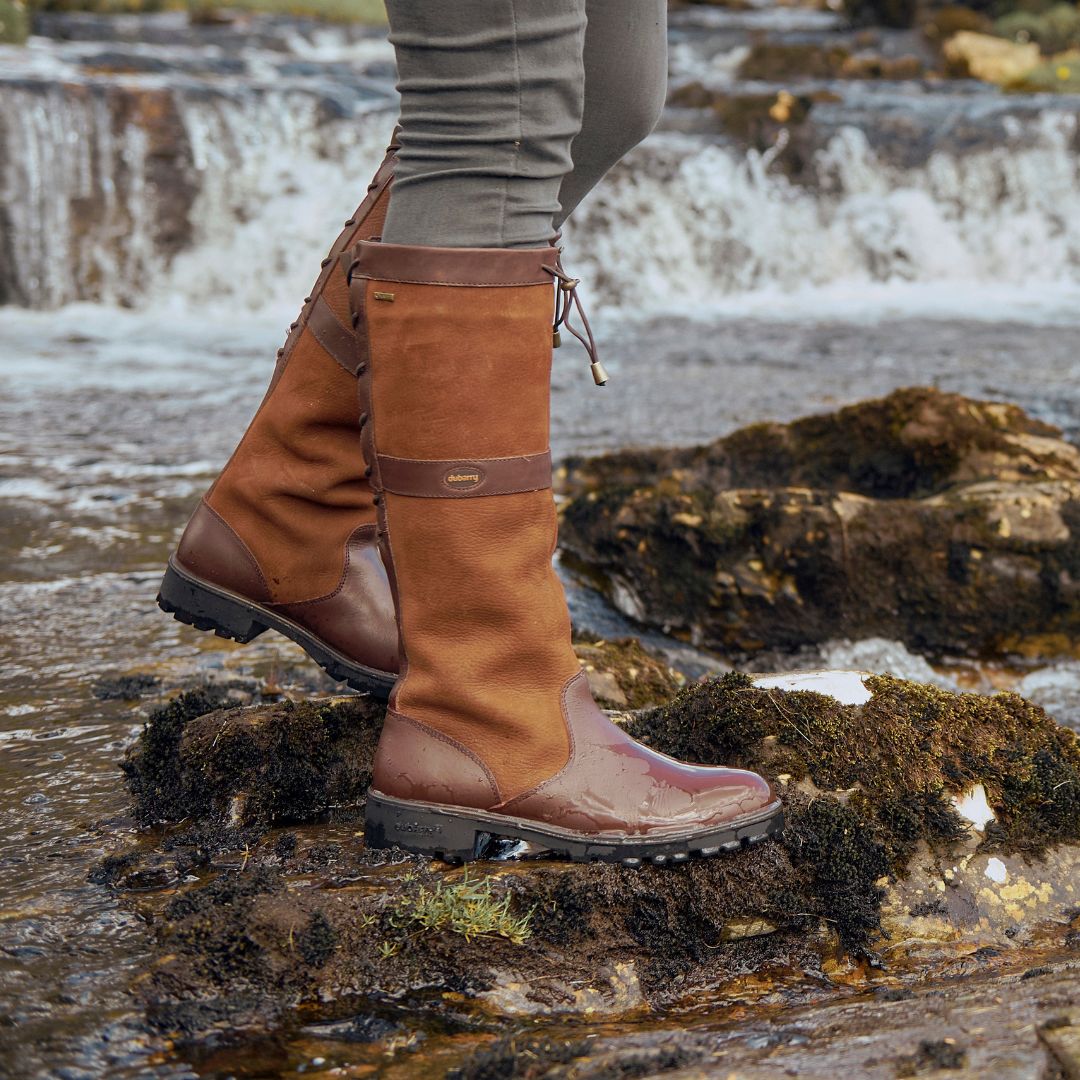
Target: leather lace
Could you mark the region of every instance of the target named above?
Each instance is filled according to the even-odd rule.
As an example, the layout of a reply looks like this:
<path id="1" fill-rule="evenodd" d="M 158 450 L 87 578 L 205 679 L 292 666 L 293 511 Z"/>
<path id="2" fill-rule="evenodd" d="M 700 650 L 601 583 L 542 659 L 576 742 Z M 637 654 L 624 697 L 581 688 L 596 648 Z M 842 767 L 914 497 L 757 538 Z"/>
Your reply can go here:
<path id="1" fill-rule="evenodd" d="M 562 264 L 561 254 L 559 254 L 554 265 L 543 264 L 543 269 L 552 274 L 558 284 L 556 303 L 556 314 L 553 330 L 556 342 L 561 327 L 565 327 L 584 347 L 589 357 L 591 373 L 597 385 L 602 386 L 608 382 L 608 376 L 599 358 L 595 339 L 577 291 L 580 280 L 567 274 Z M 579 331 L 569 320 L 575 307 L 580 318 L 584 332 Z"/>

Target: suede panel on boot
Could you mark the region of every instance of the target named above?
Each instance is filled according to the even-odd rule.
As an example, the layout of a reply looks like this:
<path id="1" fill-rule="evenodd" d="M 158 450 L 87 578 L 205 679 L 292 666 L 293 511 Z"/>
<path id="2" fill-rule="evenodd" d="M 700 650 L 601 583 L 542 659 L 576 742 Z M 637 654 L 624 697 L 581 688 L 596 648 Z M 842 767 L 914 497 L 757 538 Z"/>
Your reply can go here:
<path id="1" fill-rule="evenodd" d="M 344 272 L 339 263 L 328 280 L 322 294 L 323 298 L 328 304 L 341 324 L 346 327 L 350 326 L 351 314 L 348 284 Z"/>
<path id="2" fill-rule="evenodd" d="M 370 342 L 378 348 L 373 370 L 372 415 L 396 419 L 375 431 L 379 453 L 395 457 L 427 459 L 494 457 L 540 453 L 548 449 L 550 356 L 554 290 L 540 286 L 466 289 L 389 282 L 369 289 L 366 306 Z M 377 299 L 375 294 L 392 295 L 394 300 Z M 462 294 L 468 294 L 467 310 L 463 310 Z"/>
<path id="3" fill-rule="evenodd" d="M 407 669 L 394 691 L 394 706 L 400 713 L 445 733 L 484 759 L 495 776 L 503 800 L 529 790 L 562 769 L 569 755 L 569 739 L 561 711 L 560 689 L 581 667 L 570 645 L 570 624 L 563 589 L 550 564 L 556 517 L 550 490 L 463 500 L 444 500 L 385 495 L 389 545 L 398 586 L 400 631 L 406 644 Z"/>
<path id="4" fill-rule="evenodd" d="M 309 331 L 303 333 L 273 392 L 268 396 L 229 464 L 208 497 L 208 504 L 230 524 L 255 555 L 276 603 L 296 603 L 332 593 L 341 580 L 348 539 L 360 525 L 374 523 L 373 495 L 363 475 L 364 465 L 354 379 L 324 351 Z"/>

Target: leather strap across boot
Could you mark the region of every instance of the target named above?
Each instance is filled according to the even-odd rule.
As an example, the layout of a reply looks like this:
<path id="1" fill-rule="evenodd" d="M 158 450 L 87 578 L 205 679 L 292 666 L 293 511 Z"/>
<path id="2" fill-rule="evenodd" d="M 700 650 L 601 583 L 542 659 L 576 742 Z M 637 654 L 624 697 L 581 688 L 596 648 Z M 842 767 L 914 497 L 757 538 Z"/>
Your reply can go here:
<path id="1" fill-rule="evenodd" d="M 266 396 L 233 456 L 194 513 L 169 564 L 157 601 L 181 622 L 245 643 L 272 627 L 298 643 L 330 676 L 385 699 L 397 673 L 397 633 L 389 586 L 376 543 L 373 493 L 365 473 L 354 372 L 356 348 L 342 256 L 361 238 L 378 235 L 386 215 L 398 146 L 396 133 L 364 199 L 323 262 L 320 275 L 282 349 Z"/>
<path id="2" fill-rule="evenodd" d="M 361 328 L 357 361 L 364 451 L 377 495 L 380 545 L 393 590 L 400 637 L 401 676 L 391 696 L 367 804 L 366 842 L 462 860 L 480 857 L 491 836 L 523 840 L 576 861 L 665 862 L 734 849 L 778 831 L 783 824 L 780 804 L 767 781 L 750 771 L 685 765 L 634 742 L 596 706 L 573 650 L 565 597 L 552 565 L 557 530 L 548 439 L 554 278 L 566 285 L 555 249 L 520 251 L 417 248 L 361 241 L 349 270 L 354 317 Z"/>

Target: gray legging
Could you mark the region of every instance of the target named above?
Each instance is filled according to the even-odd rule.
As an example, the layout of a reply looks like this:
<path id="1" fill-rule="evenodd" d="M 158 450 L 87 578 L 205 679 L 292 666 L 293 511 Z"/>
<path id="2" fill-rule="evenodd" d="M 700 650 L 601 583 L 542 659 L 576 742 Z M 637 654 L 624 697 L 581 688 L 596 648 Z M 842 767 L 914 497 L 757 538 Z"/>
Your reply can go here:
<path id="1" fill-rule="evenodd" d="M 401 98 L 402 146 L 383 240 L 400 244 L 524 248 L 542 246 L 609 169 L 655 127 L 667 91 L 666 0 L 387 0 L 391 40 L 396 50 Z"/>

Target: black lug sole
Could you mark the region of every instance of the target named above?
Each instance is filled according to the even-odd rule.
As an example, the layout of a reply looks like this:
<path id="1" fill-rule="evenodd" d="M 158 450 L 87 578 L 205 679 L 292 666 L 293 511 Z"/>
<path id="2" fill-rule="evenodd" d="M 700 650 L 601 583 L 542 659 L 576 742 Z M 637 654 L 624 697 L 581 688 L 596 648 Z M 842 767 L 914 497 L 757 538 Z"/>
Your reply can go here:
<path id="1" fill-rule="evenodd" d="M 760 811 L 709 830 L 699 830 L 665 838 L 631 837 L 612 838 L 591 836 L 531 821 L 482 811 L 398 799 L 371 791 L 366 802 L 365 841 L 370 848 L 396 847 L 457 864 L 483 858 L 495 841 L 507 839 L 525 841 L 547 850 L 551 855 L 579 863 L 602 862 L 637 867 L 649 862 L 659 865 L 684 863 L 693 858 L 733 852 L 758 843 L 781 832 L 785 821 L 779 800 Z"/>
<path id="2" fill-rule="evenodd" d="M 356 690 L 386 700 L 397 676 L 355 663 L 313 635 L 298 624 L 260 605 L 193 577 L 182 570 L 170 560 L 157 597 L 158 606 L 180 622 L 240 643 L 248 643 L 268 629 L 276 630 L 297 644 L 332 678 Z"/>

